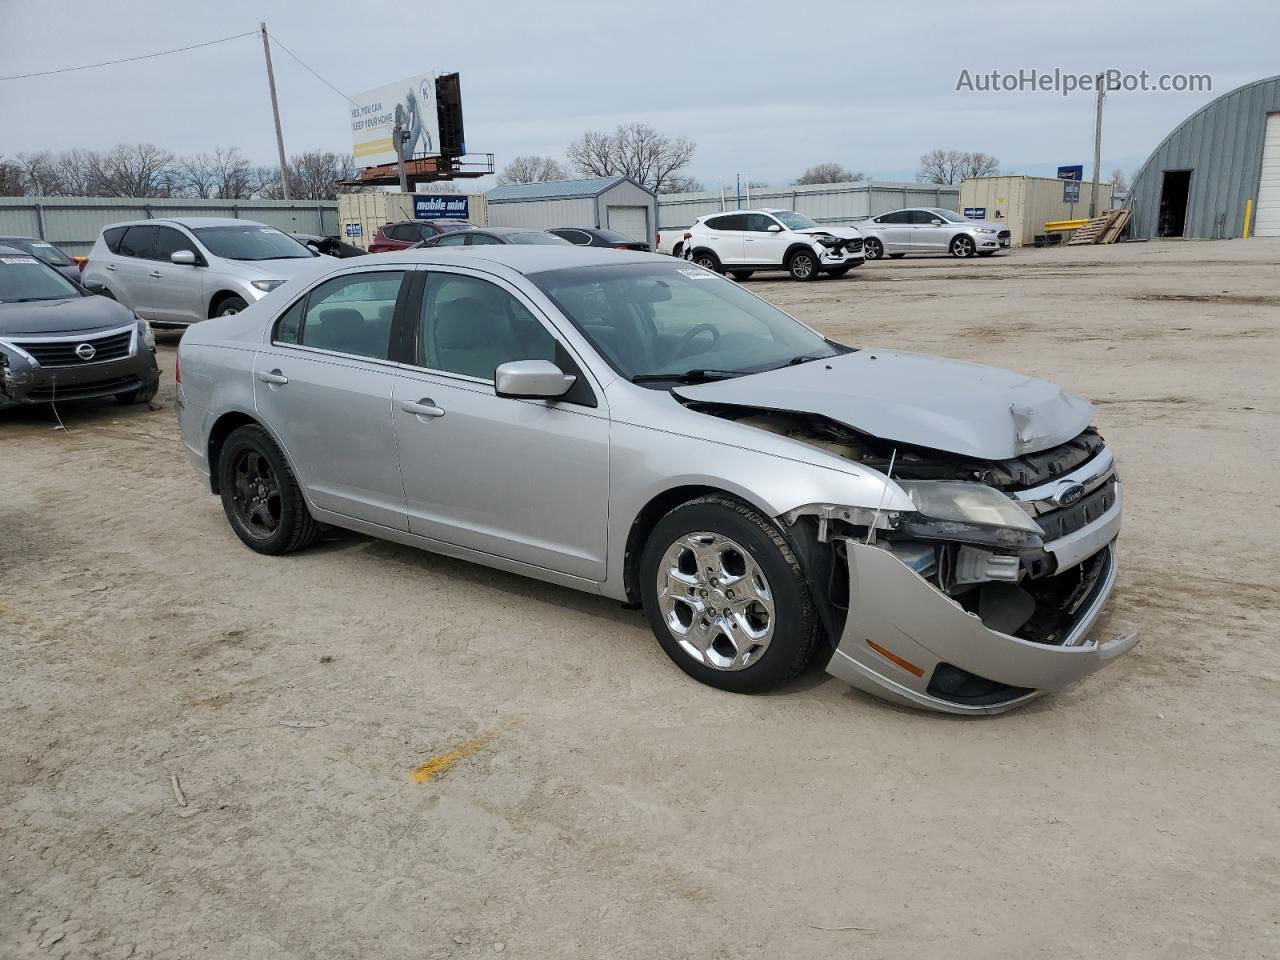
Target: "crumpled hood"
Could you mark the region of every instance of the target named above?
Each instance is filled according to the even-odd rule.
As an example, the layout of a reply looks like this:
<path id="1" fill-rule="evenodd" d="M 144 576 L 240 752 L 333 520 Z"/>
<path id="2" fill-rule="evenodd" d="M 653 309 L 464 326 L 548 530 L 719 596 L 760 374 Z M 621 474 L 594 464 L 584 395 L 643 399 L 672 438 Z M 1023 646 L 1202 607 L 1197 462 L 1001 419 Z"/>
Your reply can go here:
<path id="1" fill-rule="evenodd" d="M 856 239 L 861 237 L 862 235 L 857 229 L 849 227 L 829 227 L 817 226 L 819 227 L 801 229 L 793 232 L 805 234 L 827 234 L 845 239 Z"/>
<path id="2" fill-rule="evenodd" d="M 722 381 L 676 387 L 672 392 L 685 400 L 820 415 L 879 438 L 989 460 L 1003 460 L 1051 447 L 1075 437 L 1092 421 L 1093 405 L 1047 381 L 991 367 L 915 354 L 867 348 L 849 354 Z"/>

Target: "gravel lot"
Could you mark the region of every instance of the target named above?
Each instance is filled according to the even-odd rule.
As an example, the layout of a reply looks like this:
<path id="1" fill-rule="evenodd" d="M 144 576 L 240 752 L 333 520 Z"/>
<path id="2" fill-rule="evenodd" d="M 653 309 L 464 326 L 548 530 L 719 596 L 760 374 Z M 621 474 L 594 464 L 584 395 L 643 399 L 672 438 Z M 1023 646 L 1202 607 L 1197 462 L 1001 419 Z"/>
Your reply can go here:
<path id="1" fill-rule="evenodd" d="M 263 558 L 242 547 L 181 453 L 173 413 L 173 336 L 161 352 L 168 379 L 155 411 L 89 403 L 62 409 L 65 433 L 42 411 L 0 412 L 0 957 L 360 958 L 545 957 L 639 958 L 1268 957 L 1280 941 L 1280 626 L 1280 498 L 1274 485 L 1280 454 L 1280 241 L 1253 240 L 1020 251 L 990 260 L 876 262 L 844 279 L 801 284 L 756 278 L 747 287 L 839 338 L 997 364 L 1052 379 L 1093 399 L 1128 486 L 1121 580 L 1100 631 L 1140 630 L 1136 653 L 1069 691 L 998 719 L 966 720 L 902 711 L 851 690 L 815 668 L 775 696 L 739 697 L 696 685 L 665 658 L 641 618 L 614 603 L 348 534 L 286 559 Z"/>

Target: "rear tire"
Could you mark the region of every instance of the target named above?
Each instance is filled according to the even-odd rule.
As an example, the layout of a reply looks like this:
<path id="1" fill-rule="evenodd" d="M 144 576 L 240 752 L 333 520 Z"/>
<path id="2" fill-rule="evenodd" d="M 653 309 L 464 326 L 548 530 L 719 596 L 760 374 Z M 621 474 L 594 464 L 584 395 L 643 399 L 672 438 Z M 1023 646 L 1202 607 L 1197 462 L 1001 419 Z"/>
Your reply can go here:
<path id="1" fill-rule="evenodd" d="M 159 386 L 159 376 L 149 384 L 129 392 L 116 395 L 116 399 L 120 404 L 128 405 L 148 403 L 154 399 L 158 392 Z"/>
<path id="2" fill-rule="evenodd" d="M 722 273 L 724 272 L 718 257 L 713 252 L 704 250 L 696 252 L 692 255 L 692 262 L 696 265 L 710 271 L 717 273 Z"/>
<path id="3" fill-rule="evenodd" d="M 865 259 L 870 260 L 878 260 L 884 256 L 884 250 L 882 242 L 875 238 L 869 238 L 865 240 L 863 250 Z"/>
<path id="4" fill-rule="evenodd" d="M 737 271 L 730 271 L 731 276 L 736 280 L 740 281 L 744 281 L 748 279 L 753 275 L 754 271 L 749 270 L 743 271 L 739 270 Z"/>
<path id="5" fill-rule="evenodd" d="M 310 513 L 295 476 L 281 451 L 266 430 L 254 423 L 236 428 L 227 438 L 218 457 L 219 488 L 225 513 L 233 530 L 248 547 L 262 554 L 277 555 L 304 548 L 314 542 L 321 532 L 321 527 Z"/>
<path id="6" fill-rule="evenodd" d="M 888 255 L 892 259 L 900 259 L 904 257 L 906 253 L 893 253 Z"/>
<path id="7" fill-rule="evenodd" d="M 778 527 L 748 504 L 720 493 L 697 498 L 675 507 L 658 522 L 648 538 L 641 558 L 640 583 L 644 609 L 654 634 L 669 657 L 691 677 L 719 689 L 741 693 L 764 692 L 796 676 L 810 661 L 818 636 L 816 612 L 799 561 Z"/>
<path id="8" fill-rule="evenodd" d="M 795 251 L 788 260 L 787 265 L 788 272 L 793 280 L 802 281 L 809 281 L 816 280 L 821 274 L 818 256 L 813 251 L 806 249 L 801 249 Z"/>

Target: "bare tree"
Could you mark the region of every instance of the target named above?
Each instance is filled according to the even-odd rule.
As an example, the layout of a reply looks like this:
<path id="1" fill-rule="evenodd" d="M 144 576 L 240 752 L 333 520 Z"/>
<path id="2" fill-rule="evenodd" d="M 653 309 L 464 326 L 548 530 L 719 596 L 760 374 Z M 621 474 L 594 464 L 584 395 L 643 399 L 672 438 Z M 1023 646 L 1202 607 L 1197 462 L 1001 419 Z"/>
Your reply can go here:
<path id="1" fill-rule="evenodd" d="M 262 186 L 251 165 L 239 152 L 238 148 L 217 148 L 212 155 L 204 153 L 178 158 L 174 165 L 173 180 L 176 192 L 180 192 L 184 195 L 202 199 L 248 199 Z"/>
<path id="2" fill-rule="evenodd" d="M 17 155 L 17 162 L 20 168 L 24 194 L 32 196 L 55 196 L 61 194 L 59 177 L 55 168 L 53 155 L 46 150 L 32 154 L 21 153 Z"/>
<path id="3" fill-rule="evenodd" d="M 17 161 L 0 157 L 0 196 L 24 196 L 24 180 L 21 167 Z"/>
<path id="4" fill-rule="evenodd" d="M 121 144 L 104 154 L 90 154 L 90 173 L 97 195 L 117 197 L 168 197 L 174 192 L 174 157 L 170 152 L 150 144 Z"/>
<path id="5" fill-rule="evenodd" d="M 667 185 L 680 177 L 680 172 L 693 156 L 695 145 L 685 137 L 665 137 L 650 125 L 639 121 L 621 125 L 612 133 L 590 130 L 569 146 L 566 152 L 569 160 L 582 173 L 589 176 L 624 175 L 656 192 L 667 192 Z"/>
<path id="6" fill-rule="evenodd" d="M 1110 182 L 1112 187 L 1113 193 L 1127 193 L 1129 189 L 1129 182 L 1128 177 L 1123 169 L 1117 168 L 1111 173 Z"/>
<path id="7" fill-rule="evenodd" d="M 693 178 L 684 176 L 676 176 L 669 179 L 658 192 L 665 194 L 670 194 L 692 192 L 700 192 L 705 190 L 703 183 Z"/>
<path id="8" fill-rule="evenodd" d="M 496 179 L 500 185 L 566 180 L 567 176 L 563 166 L 560 162 L 550 157 L 531 155 L 522 155 L 514 158 L 505 166 Z"/>
<path id="9" fill-rule="evenodd" d="M 861 172 L 854 173 L 841 164 L 833 162 L 827 162 L 814 165 L 805 170 L 803 174 L 793 182 L 798 185 L 826 184 L 862 180 L 866 178 Z"/>
<path id="10" fill-rule="evenodd" d="M 966 178 L 994 175 L 998 169 L 998 158 L 982 152 L 969 152 L 954 150 L 934 149 L 921 156 L 917 179 L 922 182 L 945 184 L 952 184 Z"/>
<path id="11" fill-rule="evenodd" d="M 316 151 L 308 151 L 288 158 L 288 173 L 291 198 L 297 200 L 333 200 L 341 193 L 358 192 L 365 188 L 340 185 L 339 181 L 351 180 L 356 176 L 358 169 L 351 154 Z M 280 199 L 282 195 L 278 173 L 272 168 L 257 168 L 258 175 L 265 178 L 258 195 L 268 199 Z"/>

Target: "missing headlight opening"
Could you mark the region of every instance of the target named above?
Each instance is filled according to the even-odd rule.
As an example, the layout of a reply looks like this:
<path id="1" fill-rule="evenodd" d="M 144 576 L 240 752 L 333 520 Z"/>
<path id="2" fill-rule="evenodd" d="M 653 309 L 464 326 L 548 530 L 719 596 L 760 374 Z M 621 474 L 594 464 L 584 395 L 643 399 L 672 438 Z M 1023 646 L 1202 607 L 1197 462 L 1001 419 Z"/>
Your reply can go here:
<path id="1" fill-rule="evenodd" d="M 817 589 L 832 589 L 828 598 L 838 609 L 845 610 L 850 598 L 838 594 L 847 572 L 846 539 L 858 542 L 868 538 L 966 611 L 977 615 L 989 629 L 1037 643 L 1062 644 L 1079 610 L 1101 584 L 1111 558 L 1106 550 L 1067 566 L 1044 546 L 1096 521 L 1117 502 L 1117 481 L 1112 467 L 1105 469 L 1081 498 L 1065 506 L 1042 500 L 1019 502 L 1018 496 L 1083 468 L 1104 450 L 1104 441 L 1093 426 L 1057 447 L 1008 460 L 986 461 L 874 438 L 822 416 L 746 408 L 698 405 L 700 411 L 796 440 L 887 474 L 893 460 L 892 478 L 906 489 L 930 487 L 929 481 L 942 482 L 938 490 L 977 484 L 999 494 L 1006 525 L 975 523 L 949 517 L 928 515 L 929 498 L 914 498 L 922 512 L 877 515 L 873 510 L 824 503 L 790 512 L 782 520 L 831 552 L 833 576 Z"/>

